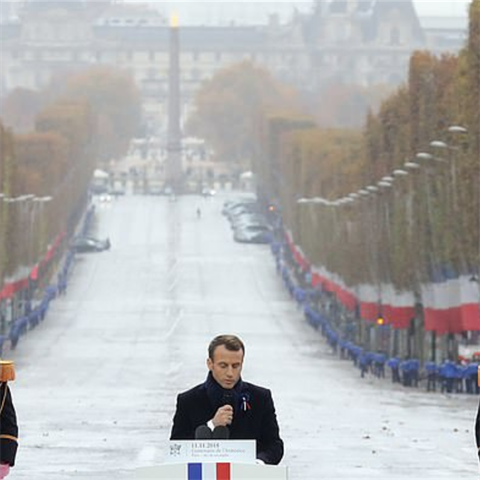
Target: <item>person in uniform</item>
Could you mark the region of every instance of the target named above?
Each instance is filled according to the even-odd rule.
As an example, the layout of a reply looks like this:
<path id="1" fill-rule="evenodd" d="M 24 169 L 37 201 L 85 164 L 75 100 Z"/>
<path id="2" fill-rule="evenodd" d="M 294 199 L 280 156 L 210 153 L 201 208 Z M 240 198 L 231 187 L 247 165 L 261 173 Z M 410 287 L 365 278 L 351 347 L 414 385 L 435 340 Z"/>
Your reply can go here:
<path id="1" fill-rule="evenodd" d="M 14 380 L 15 374 L 13 362 L 9 361 L 0 361 L 0 479 L 4 478 L 8 475 L 10 468 L 15 465 L 15 460 L 18 444 L 18 428 L 16 414 L 8 382 Z"/>

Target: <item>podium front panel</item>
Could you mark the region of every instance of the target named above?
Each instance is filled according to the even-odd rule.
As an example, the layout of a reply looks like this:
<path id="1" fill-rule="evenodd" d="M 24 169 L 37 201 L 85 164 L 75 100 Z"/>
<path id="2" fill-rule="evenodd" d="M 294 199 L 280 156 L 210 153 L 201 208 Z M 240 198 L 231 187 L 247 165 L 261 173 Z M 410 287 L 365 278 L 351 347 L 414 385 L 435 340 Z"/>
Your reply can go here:
<path id="1" fill-rule="evenodd" d="M 287 468 L 282 466 L 262 465 L 227 463 L 191 463 L 189 464 L 168 464 L 152 467 L 144 467 L 136 470 L 136 480 L 288 480 Z"/>
<path id="2" fill-rule="evenodd" d="M 237 464 L 231 464 L 231 480 L 287 480 L 287 468 L 283 466 L 265 465 Z"/>

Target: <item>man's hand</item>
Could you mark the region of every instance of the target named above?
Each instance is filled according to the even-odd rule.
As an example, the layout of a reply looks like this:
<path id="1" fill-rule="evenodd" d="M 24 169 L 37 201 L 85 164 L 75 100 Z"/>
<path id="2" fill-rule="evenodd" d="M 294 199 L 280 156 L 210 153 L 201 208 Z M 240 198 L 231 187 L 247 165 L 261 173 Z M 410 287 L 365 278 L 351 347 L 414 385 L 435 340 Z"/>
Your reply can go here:
<path id="1" fill-rule="evenodd" d="M 218 409 L 215 415 L 212 420 L 214 427 L 221 426 L 227 426 L 231 424 L 233 419 L 233 409 L 231 405 L 224 405 Z"/>

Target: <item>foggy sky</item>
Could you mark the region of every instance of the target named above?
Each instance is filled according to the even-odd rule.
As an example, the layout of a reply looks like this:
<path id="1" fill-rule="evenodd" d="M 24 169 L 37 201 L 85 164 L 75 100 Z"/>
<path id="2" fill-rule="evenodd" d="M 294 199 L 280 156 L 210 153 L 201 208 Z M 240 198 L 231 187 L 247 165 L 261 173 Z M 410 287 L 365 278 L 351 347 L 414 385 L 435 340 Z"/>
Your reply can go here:
<path id="1" fill-rule="evenodd" d="M 302 0 L 240 1 L 236 0 L 217 0 L 203 1 L 181 0 L 124 0 L 130 3 L 148 3 L 154 5 L 161 11 L 169 15 L 177 12 L 184 23 L 211 24 L 219 23 L 224 24 L 234 23 L 238 24 L 251 23 L 255 24 L 263 24 L 267 22 L 269 13 L 277 13 L 281 21 L 287 21 L 292 15 L 294 7 L 300 12 L 310 12 L 314 2 Z M 470 0 L 413 0 L 419 16 L 463 16 L 467 15 Z"/>

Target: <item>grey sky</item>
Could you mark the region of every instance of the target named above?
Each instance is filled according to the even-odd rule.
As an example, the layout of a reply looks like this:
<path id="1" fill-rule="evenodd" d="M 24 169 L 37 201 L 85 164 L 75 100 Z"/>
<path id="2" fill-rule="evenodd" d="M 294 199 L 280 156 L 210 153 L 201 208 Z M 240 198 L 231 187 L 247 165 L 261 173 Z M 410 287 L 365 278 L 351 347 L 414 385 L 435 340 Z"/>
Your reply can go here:
<path id="1" fill-rule="evenodd" d="M 468 5 L 471 3 L 470 0 L 457 0 L 453 1 L 447 0 L 415 0 L 414 2 L 419 15 L 467 15 L 468 11 Z"/>
<path id="2" fill-rule="evenodd" d="M 281 20 L 290 19 L 294 6 L 301 12 L 309 12 L 312 8 L 314 1 L 296 0 L 255 1 L 221 0 L 200 1 L 184 0 L 124 0 L 127 2 L 156 4 L 159 10 L 169 15 L 176 12 L 180 17 L 180 23 L 191 23 L 211 24 L 216 23 L 227 24 L 233 22 L 238 24 L 247 23 L 253 23 L 262 24 L 266 22 L 269 13 L 278 13 Z M 424 16 L 466 16 L 470 0 L 414 0 L 415 7 L 419 15 Z"/>

